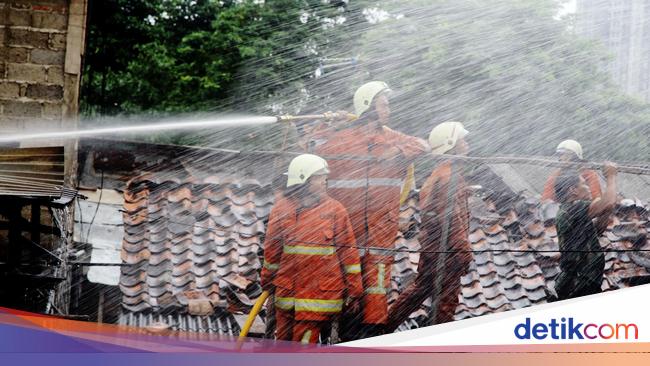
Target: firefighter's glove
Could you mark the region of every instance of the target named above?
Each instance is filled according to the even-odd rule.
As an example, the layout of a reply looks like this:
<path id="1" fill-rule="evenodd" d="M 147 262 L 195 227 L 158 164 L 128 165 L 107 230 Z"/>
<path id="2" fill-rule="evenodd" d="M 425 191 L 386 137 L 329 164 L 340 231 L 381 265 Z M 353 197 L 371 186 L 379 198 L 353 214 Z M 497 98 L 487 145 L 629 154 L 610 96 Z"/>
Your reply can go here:
<path id="1" fill-rule="evenodd" d="M 348 297 L 346 300 L 346 306 L 347 312 L 353 313 L 357 313 L 361 312 L 361 298 L 353 297 Z"/>

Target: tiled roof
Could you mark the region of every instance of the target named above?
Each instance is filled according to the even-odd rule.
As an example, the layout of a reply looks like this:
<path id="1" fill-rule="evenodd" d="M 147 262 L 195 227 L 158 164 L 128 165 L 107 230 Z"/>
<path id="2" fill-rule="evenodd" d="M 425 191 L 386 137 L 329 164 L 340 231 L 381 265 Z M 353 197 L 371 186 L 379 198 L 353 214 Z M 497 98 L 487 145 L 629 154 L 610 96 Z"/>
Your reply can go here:
<path id="1" fill-rule="evenodd" d="M 123 294 L 123 307 L 130 312 L 154 311 L 159 312 L 172 308 L 187 309 L 187 293 L 198 293 L 206 298 L 215 306 L 233 311 L 249 307 L 260 293 L 259 278 L 261 246 L 265 229 L 263 220 L 268 216 L 273 201 L 269 186 L 263 187 L 256 181 L 220 179 L 212 176 L 201 180 L 190 179 L 186 181 L 161 180 L 150 175 L 137 178 L 130 181 L 125 192 L 124 216 L 125 233 L 123 242 L 122 261 L 133 266 L 123 266 L 119 284 Z"/>
<path id="2" fill-rule="evenodd" d="M 624 200 L 618 209 L 617 215 L 610 228 L 599 240 L 602 247 L 622 251 L 606 253 L 606 261 L 603 285 L 603 290 L 623 288 L 627 287 L 636 280 L 645 276 L 645 283 L 649 282 L 650 258 L 649 252 L 650 248 L 650 216 L 647 209 L 639 202 Z M 636 252 L 629 250 L 641 250 Z"/>
<path id="3" fill-rule="evenodd" d="M 130 181 L 125 192 L 124 215 L 125 231 L 121 259 L 132 266 L 123 267 L 120 282 L 125 312 L 121 320 L 142 319 L 139 314 L 152 314 L 150 323 L 172 316 L 173 324 L 182 325 L 174 316 L 190 316 L 190 302 L 205 300 L 215 307 L 215 315 L 248 310 L 260 293 L 259 278 L 265 222 L 272 206 L 273 197 L 270 187 L 253 180 L 230 179 L 216 176 L 198 179 L 191 176 L 169 180 L 166 175 L 144 175 Z M 558 205 L 539 203 L 536 199 L 524 198 L 504 201 L 488 195 L 487 199 L 473 198 L 471 204 L 470 242 L 473 250 L 473 260 L 467 273 L 458 275 L 462 290 L 455 318 L 460 319 L 525 307 L 546 302 L 554 292 L 554 280 L 559 273 L 557 236 L 554 223 Z M 388 303 L 394 302 L 400 292 L 416 275 L 420 248 L 417 229 L 420 220 L 416 193 L 412 194 L 400 211 L 400 232 L 395 242 L 395 249 L 408 249 L 396 252 Z M 604 248 L 649 249 L 648 212 L 637 203 L 619 208 L 615 220 L 600 240 Z M 650 254 L 608 253 L 603 289 L 608 290 L 629 286 L 629 278 L 650 275 L 643 264 L 650 264 Z M 424 325 L 430 301 L 428 299 L 400 330 Z M 205 315 L 199 322 L 207 322 Z"/>
<path id="4" fill-rule="evenodd" d="M 494 202 L 489 199 L 483 202 L 475 196 L 469 204 L 472 208 L 469 239 L 474 253 L 468 273 L 460 275 L 461 293 L 455 316 L 456 320 L 525 307 L 546 302 L 555 294 L 555 279 L 560 271 L 558 246 L 555 219 L 558 209 L 557 204 L 541 204 L 537 199 L 523 198 L 498 209 Z M 650 250 L 650 223 L 647 209 L 639 201 L 630 203 L 628 199 L 620 205 L 612 222 L 600 239 L 603 249 L 635 249 Z M 606 252 L 606 264 L 602 290 L 612 290 L 628 286 L 636 280 L 650 282 L 650 253 L 642 252 Z M 408 255 L 398 252 L 393 270 L 393 289 L 390 295 L 390 303 L 396 299 L 400 291 L 414 278 L 417 271 L 417 253 L 407 260 Z M 427 299 L 420 309 L 412 314 L 409 321 L 401 326 L 400 331 L 426 324 L 430 303 Z M 396 242 L 398 248 L 418 249 L 419 245 L 416 238 L 406 240 L 401 234 Z M 411 200 L 410 205 L 418 206 Z"/>

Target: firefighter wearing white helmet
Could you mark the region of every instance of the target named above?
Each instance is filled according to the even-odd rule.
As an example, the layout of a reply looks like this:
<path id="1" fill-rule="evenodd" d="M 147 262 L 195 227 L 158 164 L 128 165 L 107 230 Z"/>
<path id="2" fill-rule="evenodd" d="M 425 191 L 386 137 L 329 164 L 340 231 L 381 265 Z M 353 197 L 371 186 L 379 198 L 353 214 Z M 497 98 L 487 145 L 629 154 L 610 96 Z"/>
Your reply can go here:
<path id="1" fill-rule="evenodd" d="M 559 161 L 570 162 L 583 161 L 583 150 L 581 144 L 575 140 L 567 139 L 558 144 L 556 151 L 556 155 Z M 579 168 L 580 176 L 581 176 L 589 188 L 592 199 L 598 198 L 602 196 L 601 179 L 596 171 L 591 169 Z M 542 201 L 546 202 L 553 201 L 558 201 L 555 192 L 555 184 L 556 178 L 560 175 L 561 170 L 557 169 L 550 175 L 545 184 L 542 195 Z"/>
<path id="2" fill-rule="evenodd" d="M 382 81 L 371 81 L 358 88 L 352 99 L 358 119 L 355 123 L 343 125 L 336 129 L 332 128 L 323 129 L 320 135 L 311 135 L 310 144 L 316 154 L 324 156 L 350 156 L 330 161 L 329 169 L 328 194 L 345 206 L 350 217 L 357 242 L 362 254 L 362 268 L 365 290 L 361 315 L 348 310 L 340 320 L 339 336 L 344 341 L 383 334 L 388 314 L 388 291 L 386 285 L 390 283 L 391 269 L 394 259 L 394 239 L 399 230 L 399 221 L 400 195 L 408 167 L 416 157 L 429 151 L 425 140 L 407 135 L 388 127 L 390 115 L 388 85 Z M 374 159 L 357 159 L 368 155 Z"/>
<path id="3" fill-rule="evenodd" d="M 467 195 L 468 189 L 460 168 L 461 162 L 455 162 L 443 156 L 420 189 L 420 203 L 423 214 L 421 229 L 421 250 L 416 278 L 400 295 L 394 303 L 388 318 L 386 332 L 393 332 L 401 324 L 428 298 L 434 298 L 432 320 L 434 324 L 453 321 L 461 290 L 458 278 L 466 273 L 472 260 L 469 239 L 469 213 Z M 428 138 L 433 154 L 466 155 L 469 149 L 464 137 L 469 133 L 460 122 L 451 121 L 442 123 L 433 128 Z"/>
<path id="4" fill-rule="evenodd" d="M 364 84 L 356 90 L 353 98 L 353 102 L 355 110 L 355 114 L 359 117 L 364 113 L 370 109 L 376 97 L 382 93 L 389 92 L 390 90 L 388 86 L 385 82 L 381 81 L 372 81 Z"/>
<path id="5" fill-rule="evenodd" d="M 306 183 L 309 178 L 314 175 L 324 175 L 329 174 L 328 164 L 327 164 L 326 160 L 316 155 L 310 154 L 302 154 L 293 159 L 290 163 L 287 173 L 287 188 L 297 185 Z"/>
<path id="6" fill-rule="evenodd" d="M 429 143 L 433 154 L 443 154 L 448 152 L 459 145 L 459 148 L 466 150 L 464 139 L 468 132 L 464 127 L 462 123 L 453 121 L 444 122 L 433 128 L 429 136 Z"/>
<path id="7" fill-rule="evenodd" d="M 556 153 L 563 159 L 561 160 L 575 160 L 573 159 L 567 159 L 571 154 L 575 154 L 575 155 L 579 160 L 583 160 L 583 151 L 582 146 L 578 142 L 574 140 L 569 139 L 563 141 L 558 145 L 556 149 Z M 562 158 L 562 157 L 568 154 L 567 158 Z"/>
<path id="8" fill-rule="evenodd" d="M 361 265 L 352 228 L 347 211 L 342 204 L 328 196 L 326 182 L 329 171 L 327 162 L 319 156 L 303 153 L 292 160 L 287 170 L 287 187 L 283 196 L 277 199 L 270 214 L 264 245 L 264 262 L 261 274 L 261 284 L 265 290 L 274 292 L 276 328 L 276 339 L 316 344 L 322 331 L 342 310 L 347 301 L 348 308 L 359 308 L 363 290 L 361 275 Z"/>

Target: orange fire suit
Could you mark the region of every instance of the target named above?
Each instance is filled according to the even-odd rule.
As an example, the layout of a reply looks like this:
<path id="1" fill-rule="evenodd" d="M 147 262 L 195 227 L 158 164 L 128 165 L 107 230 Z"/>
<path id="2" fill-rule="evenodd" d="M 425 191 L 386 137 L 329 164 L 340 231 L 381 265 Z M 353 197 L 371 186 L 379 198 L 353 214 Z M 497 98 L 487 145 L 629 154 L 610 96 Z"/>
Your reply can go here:
<path id="1" fill-rule="evenodd" d="M 400 133 L 385 126 L 371 131 L 366 124 L 314 136 L 310 145 L 316 154 L 323 156 L 341 155 L 353 157 L 364 156 L 379 157 L 393 146 L 399 150 L 403 158 L 392 161 L 376 161 L 348 159 L 328 159 L 330 171 L 328 183 L 328 193 L 344 205 L 349 215 L 359 247 L 370 247 L 392 249 L 398 232 L 399 198 L 408 163 L 416 156 L 429 150 L 427 143 L 423 140 Z M 363 281 L 365 292 L 363 306 L 363 324 L 385 324 L 387 317 L 387 293 L 390 286 L 390 271 L 394 256 L 394 252 L 381 249 L 361 250 L 362 258 Z"/>
<path id="2" fill-rule="evenodd" d="M 301 207 L 293 200 L 283 198 L 277 201 L 271 212 L 264 245 L 264 261 L 261 277 L 262 286 L 268 288 L 270 283 L 275 289 L 275 302 L 278 339 L 315 343 L 323 325 L 335 315 L 341 312 L 344 302 L 344 296 L 360 298 L 362 294 L 361 268 L 353 232 L 346 210 L 340 203 L 329 197 L 326 197 L 313 207 Z"/>
<path id="3" fill-rule="evenodd" d="M 453 167 L 454 187 L 450 187 L 452 170 L 452 164 L 445 161 L 436 167 L 422 187 L 420 194 L 420 202 L 423 214 L 420 241 L 422 247 L 418 267 L 418 274 L 414 281 L 398 298 L 391 309 L 386 330 L 391 332 L 406 320 L 411 313 L 418 309 L 427 297 L 436 296 L 437 306 L 433 323 L 452 322 L 460 292 L 460 278 L 467 270 L 472 259 L 469 241 L 469 215 L 466 184 L 456 165 Z M 442 249 L 442 232 L 444 224 L 448 225 L 446 246 Z M 435 294 L 435 276 L 442 276 L 440 292 Z M 437 268 L 439 255 L 444 255 L 444 267 Z M 447 210 L 447 203 L 453 191 L 451 211 Z M 440 251 L 448 251 L 445 255 Z M 450 217 L 446 218 L 448 211 Z"/>
<path id="4" fill-rule="evenodd" d="M 581 171 L 581 175 L 584 179 L 589 187 L 591 193 L 592 199 L 600 198 L 602 194 L 601 191 L 600 180 L 596 171 L 588 169 L 584 169 Z M 550 175 L 545 184 L 542 195 L 542 200 L 549 200 L 556 201 L 555 190 L 555 180 L 559 175 L 561 171 L 558 169 Z"/>

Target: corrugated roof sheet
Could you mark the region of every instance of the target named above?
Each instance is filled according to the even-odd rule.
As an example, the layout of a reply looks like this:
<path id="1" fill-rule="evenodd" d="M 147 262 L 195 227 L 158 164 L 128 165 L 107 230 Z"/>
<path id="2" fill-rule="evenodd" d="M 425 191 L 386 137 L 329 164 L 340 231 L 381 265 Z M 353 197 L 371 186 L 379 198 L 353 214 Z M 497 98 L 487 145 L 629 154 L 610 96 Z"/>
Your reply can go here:
<path id="1" fill-rule="evenodd" d="M 208 316 L 199 316 L 179 313 L 169 314 L 140 313 L 124 313 L 119 316 L 118 321 L 118 325 L 132 326 L 148 328 L 153 332 L 159 332 L 164 330 L 177 331 L 188 331 L 215 334 L 224 334 L 233 336 L 237 336 L 240 332 L 240 328 L 233 315 L 226 312 L 221 312 Z"/>

